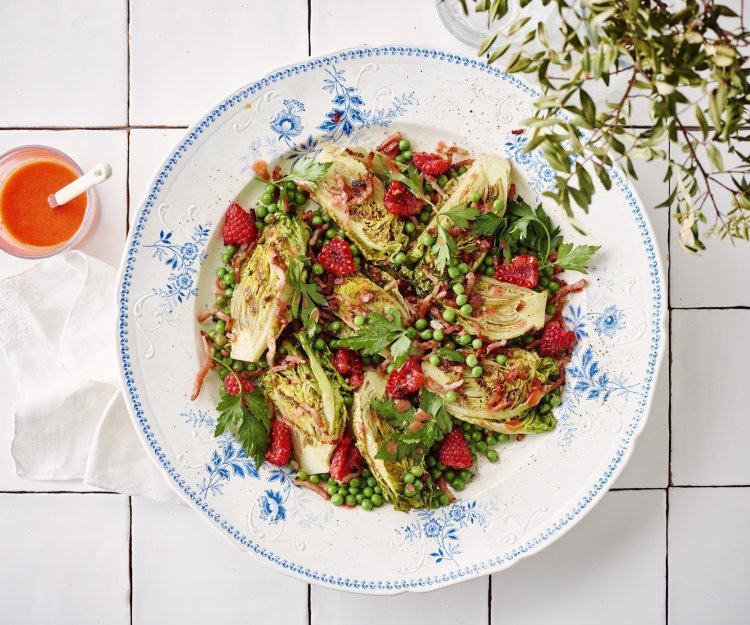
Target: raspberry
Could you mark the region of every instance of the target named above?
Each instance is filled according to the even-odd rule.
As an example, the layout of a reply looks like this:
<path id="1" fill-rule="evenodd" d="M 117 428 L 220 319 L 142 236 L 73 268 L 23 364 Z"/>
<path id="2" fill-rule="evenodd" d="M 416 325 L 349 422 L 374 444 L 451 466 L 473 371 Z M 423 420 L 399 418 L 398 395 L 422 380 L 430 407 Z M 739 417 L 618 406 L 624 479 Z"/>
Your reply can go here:
<path id="1" fill-rule="evenodd" d="M 356 272 L 356 266 L 349 246 L 343 239 L 335 238 L 325 245 L 318 255 L 317 261 L 329 272 L 336 275 L 345 276 Z"/>
<path id="2" fill-rule="evenodd" d="M 359 468 L 363 459 L 357 448 L 353 445 L 350 437 L 344 436 L 335 448 L 331 458 L 330 470 L 329 472 L 332 478 L 337 481 L 342 481 L 345 477 Z"/>
<path id="3" fill-rule="evenodd" d="M 503 264 L 496 267 L 494 276 L 496 280 L 528 288 L 533 288 L 537 286 L 538 282 L 538 261 L 537 257 L 525 254 L 522 254 L 511 259 L 510 264 Z"/>
<path id="4" fill-rule="evenodd" d="M 437 154 L 420 152 L 414 152 L 412 156 L 413 163 L 419 171 L 429 175 L 439 175 L 445 173 L 450 167 L 451 161 Z"/>
<path id="5" fill-rule="evenodd" d="M 473 463 L 472 455 L 467 442 L 460 428 L 456 427 L 445 437 L 440 448 L 438 455 L 439 462 L 451 468 L 466 469 L 470 468 Z"/>
<path id="6" fill-rule="evenodd" d="M 388 379 L 386 385 L 386 389 L 389 395 L 393 398 L 402 398 L 419 390 L 423 384 L 424 376 L 421 366 L 416 358 L 409 358 L 400 369 L 393 370 Z"/>
<path id="7" fill-rule="evenodd" d="M 238 203 L 232 203 L 228 209 L 225 216 L 225 221 L 222 230 L 222 236 L 225 244 L 233 244 L 238 245 L 251 244 L 258 240 L 258 232 L 255 223 L 255 215 L 244 210 Z"/>
<path id="8" fill-rule="evenodd" d="M 389 186 L 384 197 L 384 204 L 386 209 L 394 215 L 405 217 L 414 216 L 419 214 L 424 204 L 424 201 L 414 196 L 402 182 L 398 181 L 393 181 Z"/>
<path id="9" fill-rule="evenodd" d="M 547 356 L 558 357 L 570 353 L 576 341 L 576 336 L 574 332 L 567 330 L 556 320 L 551 320 L 545 326 L 539 344 L 538 353 L 543 356 Z"/>
<path id="10" fill-rule="evenodd" d="M 357 388 L 363 383 L 363 364 L 358 352 L 347 348 L 339 348 L 333 355 L 332 360 L 332 364 L 335 370 L 346 378 L 350 386 Z"/>
<path id="11" fill-rule="evenodd" d="M 237 396 L 240 392 L 240 383 L 237 378 L 241 381 L 242 387 L 242 393 L 243 395 L 254 391 L 256 387 L 252 381 L 240 375 L 229 374 L 225 379 L 224 384 L 226 392 L 230 395 Z"/>
<path id="12" fill-rule="evenodd" d="M 269 435 L 269 443 L 265 458 L 269 462 L 278 466 L 285 466 L 290 462 L 292 446 L 291 437 L 291 428 L 285 423 L 275 419 L 271 424 Z"/>

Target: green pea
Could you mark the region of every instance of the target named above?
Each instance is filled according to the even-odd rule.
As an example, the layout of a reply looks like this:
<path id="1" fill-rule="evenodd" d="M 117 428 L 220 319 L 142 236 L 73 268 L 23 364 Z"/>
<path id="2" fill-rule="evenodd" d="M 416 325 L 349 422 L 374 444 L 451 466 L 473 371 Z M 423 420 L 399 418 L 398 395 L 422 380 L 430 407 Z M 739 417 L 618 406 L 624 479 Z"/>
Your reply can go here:
<path id="1" fill-rule="evenodd" d="M 228 340 L 222 333 L 221 335 L 217 335 L 214 342 L 216 346 L 217 346 L 221 348 L 225 346 L 227 344 Z"/>
<path id="2" fill-rule="evenodd" d="M 422 331 L 428 327 L 428 322 L 424 319 L 418 319 L 415 323 L 415 327 L 418 331 Z"/>
<path id="3" fill-rule="evenodd" d="M 296 191 L 297 187 L 295 182 L 291 180 L 287 180 L 285 184 L 286 189 L 293 192 Z"/>
<path id="4" fill-rule="evenodd" d="M 276 190 L 276 185 L 272 183 L 268 183 L 265 188 L 265 193 L 275 194 Z"/>
<path id="5" fill-rule="evenodd" d="M 479 349 L 481 348 L 483 344 L 482 340 L 477 338 L 478 339 L 473 339 L 471 344 L 474 349 Z"/>
<path id="6" fill-rule="evenodd" d="M 461 428 L 463 432 L 465 432 L 470 433 L 472 429 L 472 425 L 471 424 L 467 422 L 463 422 L 462 424 L 461 422 Z"/>
<path id="7" fill-rule="evenodd" d="M 445 478 L 448 482 L 452 482 L 456 477 L 456 473 L 452 470 L 449 470 L 444 472 L 444 476 Z"/>
<path id="8" fill-rule="evenodd" d="M 407 258 L 406 254 L 403 252 L 399 252 L 394 256 L 393 261 L 395 264 L 400 265 L 406 262 Z"/>
<path id="9" fill-rule="evenodd" d="M 432 455 L 428 455 L 425 460 L 426 465 L 431 468 L 435 466 L 437 462 L 436 458 Z"/>
<path id="10" fill-rule="evenodd" d="M 434 339 L 438 341 L 442 341 L 445 337 L 445 335 L 443 331 L 439 329 L 433 331 L 433 339 Z"/>
<path id="11" fill-rule="evenodd" d="M 358 504 L 360 504 L 364 499 L 364 495 L 360 493 L 356 495 L 355 494 L 355 499 Z"/>
<path id="12" fill-rule="evenodd" d="M 453 285 L 452 289 L 455 294 L 459 296 L 463 295 L 465 293 L 465 289 L 463 285 L 459 283 Z"/>
<path id="13" fill-rule="evenodd" d="M 465 361 L 468 366 L 473 367 L 477 365 L 478 363 L 478 359 L 475 354 L 470 354 L 466 357 Z"/>
<path id="14" fill-rule="evenodd" d="M 411 328 L 407 328 L 406 333 L 407 337 L 412 340 L 416 338 L 417 334 L 418 334 L 416 329 L 413 327 L 409 327 Z"/>
<path id="15" fill-rule="evenodd" d="M 353 321 L 355 325 L 360 327 L 364 325 L 365 323 L 365 319 L 364 317 L 360 315 L 356 315 Z"/>
<path id="16" fill-rule="evenodd" d="M 499 440 L 492 434 L 487 437 L 486 442 L 488 446 L 493 446 L 497 444 Z"/>
<path id="17" fill-rule="evenodd" d="M 479 430 L 475 430 L 471 432 L 471 440 L 475 442 L 479 442 L 482 438 L 482 434 Z"/>
<path id="18" fill-rule="evenodd" d="M 542 271 L 543 273 L 548 276 L 552 276 L 554 273 L 554 267 L 551 265 L 547 265 Z"/>
<path id="19" fill-rule="evenodd" d="M 227 299 L 231 299 L 232 295 L 233 297 L 234 289 L 231 287 L 227 287 L 224 292 L 224 294 Z"/>
<path id="20" fill-rule="evenodd" d="M 309 477 L 309 481 L 314 484 L 316 484 L 316 485 L 320 483 L 320 476 L 318 475 L 312 475 Z"/>
<path id="21" fill-rule="evenodd" d="M 378 485 L 377 484 L 373 487 L 375 494 L 383 495 L 382 494 L 382 488 Z"/>
<path id="22" fill-rule="evenodd" d="M 493 203 L 493 210 L 496 212 L 500 212 L 504 207 L 505 203 L 503 199 L 497 198 Z"/>
<path id="23" fill-rule="evenodd" d="M 442 471 L 445 471 L 447 467 L 440 462 L 438 462 L 435 467 Z"/>
<path id="24" fill-rule="evenodd" d="M 460 269 L 459 271 L 458 267 L 449 267 L 448 269 L 448 273 L 450 277 L 454 279 L 460 276 Z"/>
<path id="25" fill-rule="evenodd" d="M 361 489 L 356 487 L 351 487 L 350 485 L 349 489 L 349 493 L 356 496 L 358 494 L 361 492 Z"/>
<path id="26" fill-rule="evenodd" d="M 498 434 L 498 439 L 500 443 L 506 443 L 510 441 L 510 435 L 503 433 Z"/>
<path id="27" fill-rule="evenodd" d="M 395 369 L 395 365 L 392 363 L 387 366 L 386 371 L 388 374 L 392 373 Z"/>
<path id="28" fill-rule="evenodd" d="M 339 341 L 336 339 L 330 339 L 328 343 L 329 348 L 333 350 L 337 349 L 339 346 Z"/>
<path id="29" fill-rule="evenodd" d="M 481 198 L 481 194 L 477 191 L 471 191 L 469 195 L 469 200 L 474 203 L 478 202 Z"/>
<path id="30" fill-rule="evenodd" d="M 235 361 L 232 365 L 232 370 L 237 373 L 242 372 L 244 369 L 244 363 L 241 361 Z"/>
<path id="31" fill-rule="evenodd" d="M 317 350 L 323 350 L 326 346 L 326 342 L 319 338 L 317 338 L 314 343 L 314 348 Z"/>
<path id="32" fill-rule="evenodd" d="M 419 335 L 422 340 L 426 340 L 427 341 L 432 339 L 432 331 L 429 329 L 427 329 L 422 331 Z"/>
<path id="33" fill-rule="evenodd" d="M 468 168 L 465 166 L 461 166 L 457 171 L 458 175 L 462 175 L 468 171 Z"/>
<path id="34" fill-rule="evenodd" d="M 432 481 L 437 481 L 442 475 L 442 471 L 436 468 L 434 468 L 430 470 L 430 477 L 434 480 Z"/>
<path id="35" fill-rule="evenodd" d="M 337 483 L 335 479 L 328 474 L 326 474 L 325 473 L 328 484 L 331 485 L 337 486 Z"/>
<path id="36" fill-rule="evenodd" d="M 264 223 L 267 224 L 274 224 L 276 221 L 275 215 L 269 214 L 264 218 Z"/>
<path id="37" fill-rule="evenodd" d="M 430 247 L 434 245 L 435 241 L 434 237 L 428 234 L 422 238 L 422 242 L 425 246 Z"/>
<path id="38" fill-rule="evenodd" d="M 256 228 L 260 234 L 261 233 L 262 233 L 265 227 L 263 221 L 255 221 Z"/>
<path id="39" fill-rule="evenodd" d="M 466 294 L 461 294 L 456 297 L 456 304 L 460 306 L 464 305 L 468 302 L 468 298 Z"/>
<path id="40" fill-rule="evenodd" d="M 294 193 L 293 200 L 295 204 L 300 205 L 304 204 L 306 200 L 306 198 L 304 194 L 299 192 L 295 192 L 297 193 Z"/>
<path id="41" fill-rule="evenodd" d="M 374 508 L 372 501 L 366 498 L 362 500 L 361 505 L 362 509 L 367 510 L 365 511 L 370 511 Z"/>
<path id="42" fill-rule="evenodd" d="M 220 307 L 224 306 L 228 299 L 224 294 L 220 294 L 216 296 L 215 301 L 216 305 Z M 225 294 L 226 292 L 226 288 L 224 292 Z"/>
<path id="43" fill-rule="evenodd" d="M 458 343 L 463 346 L 467 346 L 471 343 L 473 339 L 472 339 L 471 335 L 465 334 L 463 335 L 458 337 Z"/>
<path id="44" fill-rule="evenodd" d="M 450 323 L 454 322 L 456 318 L 456 312 L 454 309 L 448 308 L 444 310 L 442 315 L 446 322 Z"/>
<path id="45" fill-rule="evenodd" d="M 452 488 L 457 491 L 462 491 L 465 487 L 465 482 L 459 478 L 455 479 L 451 482 L 451 484 Z"/>
<path id="46" fill-rule="evenodd" d="M 344 497 L 345 497 L 349 494 L 349 490 L 347 486 L 344 485 L 339 487 L 337 492 Z"/>
<path id="47" fill-rule="evenodd" d="M 219 267 L 216 271 L 216 276 L 219 277 L 223 277 L 227 271 L 225 267 Z"/>
<path id="48" fill-rule="evenodd" d="M 504 354 L 498 354 L 495 356 L 495 360 L 498 364 L 503 365 L 507 363 L 508 359 L 508 357 Z"/>
<path id="49" fill-rule="evenodd" d="M 405 232 L 408 234 L 412 234 L 415 232 L 416 228 L 415 224 L 410 221 L 405 223 L 404 228 Z"/>
<path id="50" fill-rule="evenodd" d="M 489 277 L 493 277 L 494 275 L 494 268 L 493 266 L 489 266 L 484 269 L 484 275 L 488 276 Z"/>
<path id="51" fill-rule="evenodd" d="M 481 377 L 483 373 L 483 370 L 481 366 L 475 366 L 471 369 L 471 373 L 472 377 L 477 378 Z"/>
<path id="52" fill-rule="evenodd" d="M 418 480 L 414 484 L 414 488 L 415 488 L 417 492 L 421 492 L 423 490 L 424 486 L 423 482 Z"/>
<path id="53" fill-rule="evenodd" d="M 476 450 L 483 453 L 487 451 L 488 446 L 486 442 L 481 440 L 476 443 Z"/>
<path id="54" fill-rule="evenodd" d="M 539 280 L 539 285 L 543 287 L 548 287 L 550 283 L 549 279 L 545 277 L 541 277 Z"/>
<path id="55" fill-rule="evenodd" d="M 358 477 L 354 477 L 349 483 L 350 487 L 359 488 L 362 484 L 362 480 Z"/>
<path id="56" fill-rule="evenodd" d="M 438 355 L 434 354 L 429 358 L 429 360 L 430 364 L 434 366 L 439 366 L 441 361 L 440 357 Z"/>
<path id="57" fill-rule="evenodd" d="M 497 462 L 499 458 L 499 454 L 496 450 L 490 449 L 489 449 L 486 454 L 487 459 L 491 462 Z"/>
<path id="58" fill-rule="evenodd" d="M 412 158 L 412 152 L 408 150 L 403 152 L 402 153 L 403 158 L 408 161 L 409 160 Z"/>
<path id="59" fill-rule="evenodd" d="M 256 215 L 259 219 L 261 219 L 265 218 L 268 214 L 268 208 L 265 206 L 261 205 L 257 207 L 256 207 L 255 211 Z"/>
<path id="60" fill-rule="evenodd" d="M 383 498 L 380 494 L 374 493 L 370 499 L 371 502 L 374 507 L 378 507 L 382 506 L 384 502 Z"/>
<path id="61" fill-rule="evenodd" d="M 345 502 L 347 506 L 355 506 L 357 502 L 355 496 L 351 494 L 350 494 L 345 497 Z"/>
<path id="62" fill-rule="evenodd" d="M 540 406 L 539 410 L 541 414 L 545 414 L 550 412 L 551 408 L 549 404 L 544 403 Z"/>
<path id="63" fill-rule="evenodd" d="M 555 292 L 559 290 L 561 288 L 560 287 L 559 283 L 555 282 L 550 282 L 548 287 L 550 291 Z"/>
<path id="64" fill-rule="evenodd" d="M 361 258 L 357 256 L 355 256 L 354 259 L 353 259 L 356 266 L 360 266 L 361 264 Z"/>
<path id="65" fill-rule="evenodd" d="M 326 489 L 327 493 L 332 496 L 338 493 L 338 488 L 335 484 L 329 484 Z"/>
<path id="66" fill-rule="evenodd" d="M 246 370 L 251 372 L 256 371 L 258 367 L 257 363 L 249 362 L 246 366 Z"/>
<path id="67" fill-rule="evenodd" d="M 321 216 L 317 215 L 313 217 L 311 221 L 313 226 L 319 226 L 323 223 L 322 218 Z"/>
<path id="68" fill-rule="evenodd" d="M 405 139 L 401 139 L 399 142 L 398 147 L 401 152 L 406 151 L 410 149 L 411 145 L 409 140 Z"/>
<path id="69" fill-rule="evenodd" d="M 231 261 L 232 254 L 224 253 L 221 257 L 222 262 L 224 265 L 228 265 Z"/>
<path id="70" fill-rule="evenodd" d="M 562 399 L 558 396 L 552 396 L 549 401 L 550 405 L 554 407 L 561 405 L 562 401 Z"/>
<path id="71" fill-rule="evenodd" d="M 421 477 L 424 473 L 424 469 L 419 465 L 413 465 L 410 470 L 411 474 L 412 474 L 417 477 Z"/>
<path id="72" fill-rule="evenodd" d="M 274 197 L 272 193 L 267 193 L 267 192 L 262 195 L 261 200 L 264 204 L 269 205 L 274 201 Z"/>
<path id="73" fill-rule="evenodd" d="M 413 484 L 415 481 L 415 476 L 409 473 L 408 473 L 404 475 L 403 480 L 406 484 Z"/>
<path id="74" fill-rule="evenodd" d="M 335 228 L 330 228 L 326 231 L 325 235 L 327 239 L 332 239 L 336 237 L 337 236 L 337 232 Z"/>
<path id="75" fill-rule="evenodd" d="M 418 221 L 425 224 L 429 222 L 431 218 L 431 214 L 430 211 L 425 210 L 420 213 L 418 217 Z"/>
<path id="76" fill-rule="evenodd" d="M 416 493 L 417 492 L 415 486 L 412 484 L 407 484 L 404 488 L 404 496 L 408 498 L 413 497 Z"/>
<path id="77" fill-rule="evenodd" d="M 353 256 L 358 256 L 360 252 L 360 251 L 357 245 L 353 244 L 352 243 L 349 247 L 349 248 Z"/>
<path id="78" fill-rule="evenodd" d="M 440 187 L 444 187 L 447 183 L 448 182 L 448 178 L 445 174 L 442 174 L 437 178 L 437 182 Z"/>
<path id="79" fill-rule="evenodd" d="M 445 400 L 449 403 L 454 403 L 457 399 L 457 395 L 455 391 L 448 391 L 445 396 Z"/>
<path id="80" fill-rule="evenodd" d="M 473 307 L 469 304 L 468 303 L 461 306 L 460 309 L 461 314 L 465 316 L 470 316 L 473 311 Z"/>
<path id="81" fill-rule="evenodd" d="M 327 214 L 323 214 L 322 217 L 322 222 L 325 223 L 330 223 L 331 221 L 331 217 L 328 215 Z"/>
<path id="82" fill-rule="evenodd" d="M 443 506 L 447 506 L 450 502 L 450 500 L 447 494 L 441 492 L 438 496 L 438 500 L 440 505 Z"/>
<path id="83" fill-rule="evenodd" d="M 455 342 L 453 340 L 449 340 L 444 343 L 444 347 L 449 350 L 453 350 L 457 347 L 456 346 Z"/>
<path id="84" fill-rule="evenodd" d="M 370 498 L 374 493 L 373 489 L 372 488 L 368 486 L 369 487 L 364 488 L 362 492 L 365 496 L 365 497 Z"/>
<path id="85" fill-rule="evenodd" d="M 548 304 L 545 310 L 546 314 L 550 316 L 554 316 L 556 312 L 556 308 L 553 304 Z"/>
<path id="86" fill-rule="evenodd" d="M 407 160 L 404 156 L 400 154 L 401 155 L 396 156 L 395 159 L 398 163 L 403 164 L 404 164 L 408 161 Z"/>
<path id="87" fill-rule="evenodd" d="M 471 480 L 474 476 L 472 472 L 467 469 L 462 469 L 459 474 L 461 479 L 465 481 L 467 481 Z"/>
<path id="88" fill-rule="evenodd" d="M 215 327 L 217 333 L 221 334 L 225 334 L 226 330 L 226 325 L 225 321 L 221 320 L 218 320 Z"/>
<path id="89" fill-rule="evenodd" d="M 450 177 L 453 179 L 457 179 L 459 175 L 458 172 L 458 171 L 453 170 L 455 171 L 450 172 Z"/>
<path id="90" fill-rule="evenodd" d="M 220 370 L 218 374 L 220 379 L 223 380 L 226 378 L 229 373 L 227 370 L 223 369 L 221 370 Z"/>
<path id="91" fill-rule="evenodd" d="M 377 480 L 373 477 L 372 478 L 371 473 L 367 478 L 367 485 L 372 488 L 373 488 L 378 485 L 377 484 Z"/>
<path id="92" fill-rule="evenodd" d="M 337 493 L 331 496 L 331 503 L 336 506 L 340 506 L 343 504 L 344 500 L 343 496 Z"/>

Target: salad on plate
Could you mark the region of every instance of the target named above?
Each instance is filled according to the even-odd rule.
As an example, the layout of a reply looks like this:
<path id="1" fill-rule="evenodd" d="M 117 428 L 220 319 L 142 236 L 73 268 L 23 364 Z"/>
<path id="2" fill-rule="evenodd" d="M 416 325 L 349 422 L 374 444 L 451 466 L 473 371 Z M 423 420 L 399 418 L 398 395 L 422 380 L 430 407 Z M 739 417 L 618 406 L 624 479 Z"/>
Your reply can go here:
<path id="1" fill-rule="evenodd" d="M 205 357 L 192 394 L 197 399 L 206 376 L 213 371 L 221 380 L 216 435 L 232 433 L 255 464 L 293 465 L 298 486 L 312 489 L 335 505 L 371 510 L 387 503 L 402 511 L 448 505 L 477 475 L 482 461 L 499 462 L 498 446 L 555 428 L 553 409 L 560 404 L 565 385 L 565 367 L 577 338 L 565 325 L 561 314 L 567 295 L 585 288 L 584 279 L 570 284 L 560 275 L 567 270 L 583 273 L 598 247 L 568 243 L 541 206 L 532 207 L 515 193 L 509 160 L 493 154 L 470 155 L 458 147 L 439 144 L 433 152 L 413 151 L 409 140 L 396 133 L 376 147 L 324 147 L 317 155 L 297 159 L 287 173 L 260 160 L 253 165 L 258 189 L 254 206 L 231 203 L 221 230 L 225 246 L 215 278 L 215 304 L 198 316 Z"/>

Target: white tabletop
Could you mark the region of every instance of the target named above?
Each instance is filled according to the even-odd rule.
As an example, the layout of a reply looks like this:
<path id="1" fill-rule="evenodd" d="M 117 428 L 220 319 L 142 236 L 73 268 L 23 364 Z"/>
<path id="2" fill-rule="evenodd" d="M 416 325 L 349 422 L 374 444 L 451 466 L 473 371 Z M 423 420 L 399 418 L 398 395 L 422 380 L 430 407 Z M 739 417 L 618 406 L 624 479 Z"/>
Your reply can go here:
<path id="1" fill-rule="evenodd" d="M 272 571 L 229 545 L 191 510 L 116 494 L 83 491 L 74 483 L 34 482 L 17 478 L 10 454 L 11 408 L 16 392 L 4 356 L 0 353 L 0 591 L 0 624 L 38 624 L 267 623 L 330 625 L 407 622 L 436 625 L 553 623 L 577 625 L 750 623 L 750 602 L 746 588 L 750 573 L 750 468 L 747 459 L 750 423 L 743 393 L 736 390 L 746 362 L 750 320 L 750 246 L 713 242 L 702 259 L 689 258 L 680 250 L 666 212 L 650 210 L 665 261 L 669 260 L 671 354 L 664 364 L 651 417 L 628 466 L 606 498 L 575 529 L 544 551 L 503 572 L 428 594 L 383 598 L 359 596 L 312 587 Z M 82 249 L 117 265 L 129 223 L 161 159 L 190 123 L 224 95 L 271 68 L 339 48 L 363 44 L 407 42 L 471 53 L 444 30 L 431 0 L 272 0 L 1 0 L 0 5 L 0 58 L 4 59 L 0 91 L 0 152 L 23 143 L 48 144 L 69 153 L 85 169 L 104 159 L 112 164 L 114 176 L 100 188 L 101 219 Z M 648 208 L 658 204 L 669 190 L 661 166 L 641 165 L 637 188 Z M 18 272 L 29 263 L 1 255 L 0 277 Z"/>

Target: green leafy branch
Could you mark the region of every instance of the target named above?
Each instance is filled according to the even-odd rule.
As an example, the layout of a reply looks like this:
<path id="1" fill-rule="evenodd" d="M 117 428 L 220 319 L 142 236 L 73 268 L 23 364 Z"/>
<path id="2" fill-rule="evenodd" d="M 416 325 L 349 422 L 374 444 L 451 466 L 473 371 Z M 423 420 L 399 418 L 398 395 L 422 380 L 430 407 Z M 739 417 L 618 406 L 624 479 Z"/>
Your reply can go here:
<path id="1" fill-rule="evenodd" d="M 490 64 L 504 58 L 508 72 L 534 74 L 543 94 L 535 103 L 535 116 L 526 122 L 533 130 L 527 150 L 539 149 L 557 173 L 554 190 L 547 193 L 573 217 L 575 205 L 587 212 L 597 188 L 595 178 L 606 190 L 612 186 L 609 168 L 618 163 L 633 177 L 637 178 L 633 159 L 666 162 L 666 177 L 674 182 L 662 206 L 673 207 L 683 248 L 692 253 L 705 249 L 701 235 L 750 240 L 750 133 L 743 128 L 750 124 L 750 88 L 747 50 L 750 42 L 742 11 L 739 15 L 725 4 L 711 0 L 691 0 L 668 4 L 664 1 L 614 0 L 541 0 L 542 5 L 556 7 L 560 26 L 552 28 L 528 15 L 500 28 L 499 21 L 507 15 L 512 0 L 481 0 L 474 2 L 474 10 L 488 12 L 491 25 L 499 24 L 478 50 L 480 55 L 489 54 Z M 634 124 L 635 111 L 641 102 L 648 107 L 652 121 L 645 129 Z M 604 103 L 590 94 L 611 86 L 621 90 L 620 96 Z M 713 225 L 701 232 L 701 227 L 713 212 Z M 516 0 L 523 9 L 531 0 Z M 733 163 L 726 166 L 722 152 Z"/>
<path id="2" fill-rule="evenodd" d="M 373 356 L 380 353 L 390 346 L 390 352 L 395 366 L 400 368 L 410 355 L 412 342 L 402 325 L 400 311 L 390 307 L 387 311 L 388 316 L 377 312 L 372 312 L 367 315 L 366 323 L 354 334 L 339 341 L 340 346 L 358 350 L 365 356 Z"/>

